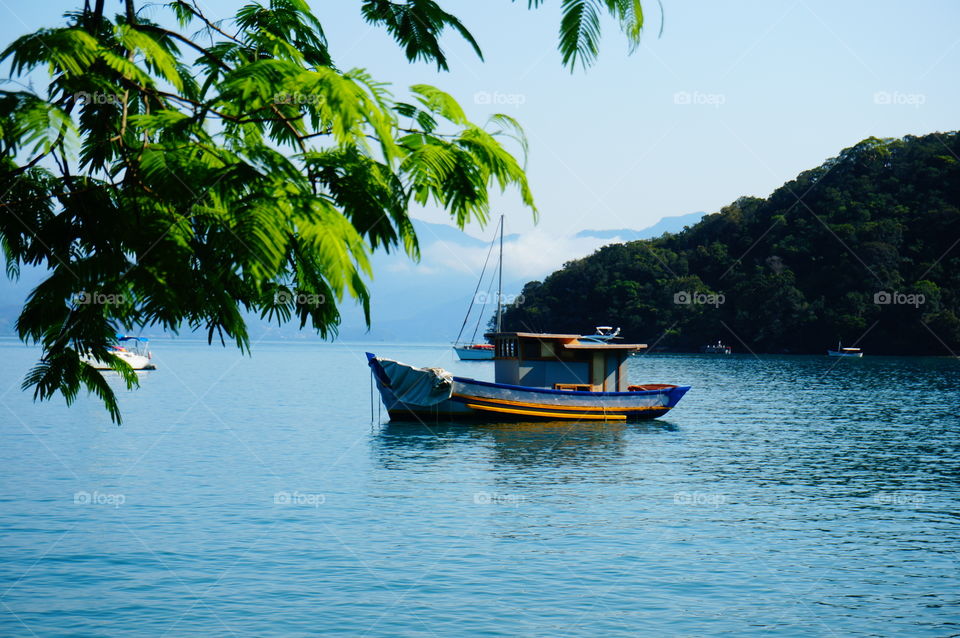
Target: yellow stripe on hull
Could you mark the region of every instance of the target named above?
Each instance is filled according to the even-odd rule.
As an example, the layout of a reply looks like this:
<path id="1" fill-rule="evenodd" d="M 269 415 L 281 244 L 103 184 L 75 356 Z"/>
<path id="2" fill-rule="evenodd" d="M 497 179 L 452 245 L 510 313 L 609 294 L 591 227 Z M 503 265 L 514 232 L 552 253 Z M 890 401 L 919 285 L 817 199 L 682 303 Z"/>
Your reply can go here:
<path id="1" fill-rule="evenodd" d="M 467 403 L 465 405 L 471 409 L 524 416 L 548 417 L 553 418 L 597 420 L 606 420 L 625 421 L 627 417 L 621 414 L 580 414 L 568 412 L 564 413 L 548 412 L 540 410 L 533 410 L 503 407 L 498 407 Z"/>
<path id="2" fill-rule="evenodd" d="M 541 404 L 494 398 L 467 395 L 455 393 L 451 396 L 469 401 L 480 401 L 524 408 L 570 410 L 603 412 L 607 410 L 619 412 L 632 411 L 663 410 L 668 408 L 662 405 L 658 406 L 612 407 L 608 408 L 604 407 L 551 404 Z"/>

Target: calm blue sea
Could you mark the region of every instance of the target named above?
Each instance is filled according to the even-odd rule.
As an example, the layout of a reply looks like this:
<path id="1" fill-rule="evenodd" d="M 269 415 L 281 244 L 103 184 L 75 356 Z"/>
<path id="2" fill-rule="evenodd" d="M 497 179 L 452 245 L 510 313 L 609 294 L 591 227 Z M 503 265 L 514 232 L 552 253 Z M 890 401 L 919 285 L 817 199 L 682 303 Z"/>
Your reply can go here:
<path id="1" fill-rule="evenodd" d="M 18 386 L 38 352 L 8 340 L 0 348 L 0 636 L 632 636 L 639 635 L 946 636 L 960 634 L 960 361 L 955 359 L 787 357 L 648 355 L 630 361 L 636 382 L 675 382 L 694 386 L 668 418 L 640 424 L 400 425 L 377 422 L 363 350 L 490 380 L 491 363 L 456 363 L 444 346 L 256 343 L 253 358 L 196 342 L 159 340 L 153 343 L 159 370 L 142 376 L 142 387 L 121 399 L 126 421 L 117 428 L 92 399 L 36 405 Z"/>

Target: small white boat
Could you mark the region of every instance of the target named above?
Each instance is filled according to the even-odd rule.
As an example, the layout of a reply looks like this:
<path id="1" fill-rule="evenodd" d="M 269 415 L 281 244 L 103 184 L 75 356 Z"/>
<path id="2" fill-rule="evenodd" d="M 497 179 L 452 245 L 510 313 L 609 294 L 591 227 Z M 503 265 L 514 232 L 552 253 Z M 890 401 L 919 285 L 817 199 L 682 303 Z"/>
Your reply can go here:
<path id="1" fill-rule="evenodd" d="M 835 357 L 862 358 L 863 354 L 862 350 L 859 348 L 842 347 L 838 341 L 838 346 L 836 350 L 828 350 L 827 352 L 828 356 Z"/>
<path id="2" fill-rule="evenodd" d="M 709 344 L 701 347 L 701 353 L 710 354 L 720 354 L 727 355 L 732 354 L 732 348 L 722 343 L 719 339 L 716 344 Z"/>
<path id="3" fill-rule="evenodd" d="M 117 340 L 119 344 L 108 346 L 109 353 L 128 363 L 133 370 L 155 370 L 156 366 L 152 362 L 152 354 L 147 346 L 149 339 L 142 337 L 137 337 L 118 335 Z M 99 370 L 109 370 L 113 369 L 111 362 L 104 362 L 90 355 L 85 355 L 80 358 L 85 363 Z"/>
<path id="4" fill-rule="evenodd" d="M 588 335 L 581 335 L 578 339 L 582 342 L 603 343 L 607 343 L 615 339 L 620 339 L 619 335 L 620 331 L 619 327 L 615 328 L 611 326 L 596 326 L 594 334 Z"/>

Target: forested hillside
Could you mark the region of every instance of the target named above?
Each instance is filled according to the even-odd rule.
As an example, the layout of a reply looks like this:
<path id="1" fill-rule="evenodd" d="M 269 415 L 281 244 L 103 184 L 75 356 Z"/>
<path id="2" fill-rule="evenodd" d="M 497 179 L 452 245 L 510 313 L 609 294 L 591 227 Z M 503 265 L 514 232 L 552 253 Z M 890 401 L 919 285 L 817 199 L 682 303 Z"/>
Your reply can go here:
<path id="1" fill-rule="evenodd" d="M 676 350 L 691 350 L 720 338 L 738 351 L 820 353 L 839 340 L 866 348 L 870 354 L 960 354 L 960 134 L 954 132 L 899 139 L 867 139 L 777 189 L 766 199 L 744 197 L 682 232 L 648 240 L 605 246 L 587 258 L 572 261 L 544 280 L 526 284 L 520 304 L 507 309 L 504 328 L 579 333 L 599 324 L 620 325 L 625 338 Z"/>

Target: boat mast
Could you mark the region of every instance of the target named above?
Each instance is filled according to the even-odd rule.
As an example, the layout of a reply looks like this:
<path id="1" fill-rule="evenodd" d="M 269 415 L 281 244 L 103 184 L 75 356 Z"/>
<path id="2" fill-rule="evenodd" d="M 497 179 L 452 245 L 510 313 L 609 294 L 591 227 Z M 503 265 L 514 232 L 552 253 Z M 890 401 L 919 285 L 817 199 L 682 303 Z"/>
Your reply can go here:
<path id="1" fill-rule="evenodd" d="M 477 297 L 485 275 L 486 269 L 489 264 L 489 259 L 492 254 L 493 249 L 496 244 L 496 233 L 494 237 L 491 241 L 474 293 L 469 305 L 460 330 L 454 343 L 455 346 L 460 343 L 460 339 L 469 320 L 472 309 L 477 302 Z M 481 308 L 477 323 L 478 327 L 482 316 L 482 308 Z M 473 339 L 475 339 L 477 328 L 475 328 L 473 335 Z"/>
<path id="2" fill-rule="evenodd" d="M 501 332 L 502 296 L 502 276 L 503 254 L 503 242 L 504 220 L 504 216 L 502 213 L 500 221 L 500 242 L 499 253 L 498 276 L 498 290 L 497 303 L 496 326 L 496 332 Z"/>

